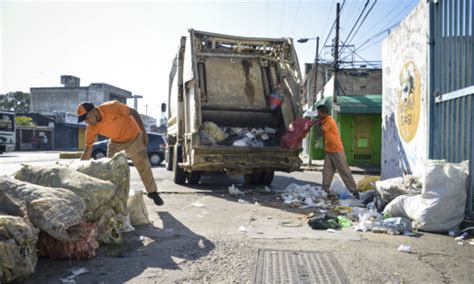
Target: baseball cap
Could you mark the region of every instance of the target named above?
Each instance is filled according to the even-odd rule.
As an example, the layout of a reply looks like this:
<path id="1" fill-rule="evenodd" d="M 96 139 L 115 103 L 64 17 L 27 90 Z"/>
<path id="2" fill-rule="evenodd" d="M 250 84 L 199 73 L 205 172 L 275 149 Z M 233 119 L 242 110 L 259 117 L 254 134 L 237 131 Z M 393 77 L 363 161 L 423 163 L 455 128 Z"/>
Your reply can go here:
<path id="1" fill-rule="evenodd" d="M 81 102 L 77 107 L 78 123 L 79 123 L 85 120 L 88 112 L 94 109 L 96 107 L 90 102 Z"/>

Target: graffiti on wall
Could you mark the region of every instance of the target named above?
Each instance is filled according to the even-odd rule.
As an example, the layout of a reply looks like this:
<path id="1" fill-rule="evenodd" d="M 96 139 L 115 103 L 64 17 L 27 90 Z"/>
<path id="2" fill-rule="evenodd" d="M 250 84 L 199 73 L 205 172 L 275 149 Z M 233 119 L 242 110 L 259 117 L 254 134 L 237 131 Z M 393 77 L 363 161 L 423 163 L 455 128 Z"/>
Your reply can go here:
<path id="1" fill-rule="evenodd" d="M 400 82 L 400 89 L 398 93 L 397 120 L 400 135 L 405 142 L 408 143 L 412 141 L 416 134 L 420 118 L 421 98 L 421 81 L 419 69 L 413 61 L 408 61 L 402 67 L 399 78 Z"/>

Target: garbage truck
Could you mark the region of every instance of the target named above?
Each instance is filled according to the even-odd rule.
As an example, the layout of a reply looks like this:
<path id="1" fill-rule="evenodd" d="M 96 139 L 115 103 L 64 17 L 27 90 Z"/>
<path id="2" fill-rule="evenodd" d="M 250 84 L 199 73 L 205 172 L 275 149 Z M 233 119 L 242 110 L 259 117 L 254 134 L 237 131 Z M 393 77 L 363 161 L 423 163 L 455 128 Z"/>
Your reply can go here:
<path id="1" fill-rule="evenodd" d="M 246 184 L 272 184 L 275 171 L 292 172 L 300 169 L 301 163 L 299 156 L 300 149 L 285 149 L 280 146 L 280 139 L 290 125 L 301 113 L 300 99 L 302 82 L 298 61 L 292 38 L 262 38 L 233 36 L 189 29 L 186 36 L 181 37 L 178 50 L 173 60 L 169 80 L 167 135 L 168 145 L 166 151 L 167 170 L 173 171 L 174 182 L 178 184 L 195 184 L 199 182 L 203 172 L 224 172 L 232 176 L 243 176 Z"/>

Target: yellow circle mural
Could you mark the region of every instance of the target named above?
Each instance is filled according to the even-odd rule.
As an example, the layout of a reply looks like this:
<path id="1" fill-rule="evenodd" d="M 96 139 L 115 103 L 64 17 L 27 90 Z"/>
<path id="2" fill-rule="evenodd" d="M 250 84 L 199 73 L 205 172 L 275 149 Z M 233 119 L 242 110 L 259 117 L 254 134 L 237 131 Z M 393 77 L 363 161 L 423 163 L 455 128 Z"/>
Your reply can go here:
<path id="1" fill-rule="evenodd" d="M 407 61 L 404 65 L 400 73 L 400 89 L 398 94 L 397 118 L 399 133 L 403 140 L 408 143 L 415 137 L 420 118 L 421 96 L 421 86 L 420 73 L 417 67 L 413 61 Z"/>

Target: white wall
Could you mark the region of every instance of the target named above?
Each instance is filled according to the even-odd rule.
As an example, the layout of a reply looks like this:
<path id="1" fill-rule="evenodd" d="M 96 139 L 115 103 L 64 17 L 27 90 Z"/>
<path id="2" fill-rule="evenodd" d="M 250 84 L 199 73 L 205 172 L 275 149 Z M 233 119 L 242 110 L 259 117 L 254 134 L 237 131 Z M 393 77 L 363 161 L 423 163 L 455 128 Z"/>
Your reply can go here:
<path id="1" fill-rule="evenodd" d="M 418 5 L 384 41 L 382 48 L 383 75 L 382 144 L 382 159 L 381 163 L 382 179 L 400 176 L 405 173 L 420 174 L 425 161 L 428 157 L 428 137 L 429 105 L 427 88 L 428 78 L 428 6 L 426 1 L 421 1 Z M 403 91 L 403 87 L 411 91 Z"/>

